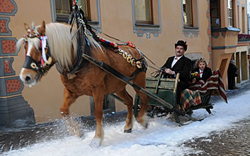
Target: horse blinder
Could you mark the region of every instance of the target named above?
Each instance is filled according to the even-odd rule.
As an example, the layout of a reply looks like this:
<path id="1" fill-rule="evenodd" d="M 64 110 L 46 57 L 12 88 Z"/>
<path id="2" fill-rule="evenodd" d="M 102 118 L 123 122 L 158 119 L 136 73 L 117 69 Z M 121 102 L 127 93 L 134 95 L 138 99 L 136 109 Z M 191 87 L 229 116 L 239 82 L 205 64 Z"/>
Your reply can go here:
<path id="1" fill-rule="evenodd" d="M 25 68 L 33 70 L 37 72 L 42 75 L 43 75 L 48 72 L 50 68 L 51 68 L 53 64 L 52 63 L 52 59 L 49 53 L 49 47 L 46 47 L 47 54 L 46 55 L 47 61 L 43 60 L 43 59 L 42 57 L 40 61 L 37 61 L 30 56 L 26 56 L 25 54 L 25 61 L 23 65 L 23 68 Z M 39 48 L 39 52 L 43 51 L 42 50 L 42 48 Z"/>
<path id="2" fill-rule="evenodd" d="M 38 61 L 34 60 L 31 56 L 26 56 L 25 63 L 24 61 L 23 68 L 24 68 L 33 70 L 41 74 L 42 75 L 43 75 L 48 72 L 48 71 L 52 66 L 51 64 L 43 63 L 41 62 L 43 61 Z M 48 59 L 51 60 L 51 57 Z"/>

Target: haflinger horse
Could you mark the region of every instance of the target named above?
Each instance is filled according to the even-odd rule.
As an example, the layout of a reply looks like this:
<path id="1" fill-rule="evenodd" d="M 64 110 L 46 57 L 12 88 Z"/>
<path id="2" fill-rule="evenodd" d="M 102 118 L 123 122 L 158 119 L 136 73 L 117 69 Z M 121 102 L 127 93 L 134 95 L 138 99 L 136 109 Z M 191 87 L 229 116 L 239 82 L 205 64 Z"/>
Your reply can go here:
<path id="1" fill-rule="evenodd" d="M 124 127 L 124 132 L 131 133 L 133 126 L 133 114 L 132 110 L 133 104 L 133 100 L 124 87 L 128 84 L 95 65 L 83 59 L 81 65 L 85 65 L 74 73 L 70 73 L 70 69 L 79 58 L 78 49 L 82 49 L 83 53 L 86 53 L 94 59 L 101 62 L 102 61 L 111 66 L 116 70 L 128 77 L 132 77 L 134 78 L 130 81 L 137 85 L 145 89 L 145 79 L 146 75 L 145 71 L 139 72 L 133 77 L 133 76 L 134 72 L 139 68 L 130 64 L 124 57 L 113 50 L 112 48 L 103 46 L 98 40 L 98 43 L 90 33 L 84 33 L 84 38 L 80 46 L 77 39 L 77 33 L 78 29 L 74 28 L 70 31 L 72 27 L 68 24 L 54 23 L 45 24 L 43 20 L 42 25 L 31 28 L 26 24 L 24 24 L 27 35 L 19 39 L 16 45 L 17 50 L 20 50 L 22 43 L 24 44 L 25 56 L 25 61 L 22 69 L 20 73 L 20 78 L 26 86 L 36 85 L 50 68 L 56 63 L 62 71 L 60 76 L 61 80 L 65 87 L 64 90 L 64 99 L 60 111 L 64 118 L 69 118 L 69 108 L 71 104 L 75 102 L 78 97 L 84 95 L 93 96 L 95 107 L 94 114 L 96 121 L 96 126 L 95 135 L 90 144 L 92 146 L 100 146 L 104 136 L 102 121 L 103 117 L 103 105 L 104 95 L 114 93 L 122 99 L 123 99 L 127 107 L 127 114 L 126 123 Z M 137 92 L 142 102 L 140 111 L 136 119 L 143 127 L 147 128 L 148 122 L 146 115 L 147 102 L 149 97 L 137 89 L 133 88 Z M 122 51 L 136 59 L 144 58 L 137 48 L 123 44 L 118 47 L 123 50 Z M 85 32 L 89 32 L 88 28 Z"/>

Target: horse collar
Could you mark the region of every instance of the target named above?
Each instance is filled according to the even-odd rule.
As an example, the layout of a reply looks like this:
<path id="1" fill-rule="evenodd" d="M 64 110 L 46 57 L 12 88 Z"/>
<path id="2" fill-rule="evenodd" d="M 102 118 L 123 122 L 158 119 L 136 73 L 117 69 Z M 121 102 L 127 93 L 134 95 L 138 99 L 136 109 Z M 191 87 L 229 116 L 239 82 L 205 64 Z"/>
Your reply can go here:
<path id="1" fill-rule="evenodd" d="M 78 40 L 78 49 L 76 59 L 74 63 L 69 69 L 70 70 L 66 70 L 56 62 L 56 67 L 58 71 L 60 74 L 68 76 L 69 79 L 72 79 L 69 77 L 75 77 L 74 75 L 82 69 L 88 62 L 82 56 L 82 54 L 86 54 L 89 55 L 90 53 L 90 46 L 88 38 L 84 35 L 78 35 L 82 37 L 79 37 Z"/>

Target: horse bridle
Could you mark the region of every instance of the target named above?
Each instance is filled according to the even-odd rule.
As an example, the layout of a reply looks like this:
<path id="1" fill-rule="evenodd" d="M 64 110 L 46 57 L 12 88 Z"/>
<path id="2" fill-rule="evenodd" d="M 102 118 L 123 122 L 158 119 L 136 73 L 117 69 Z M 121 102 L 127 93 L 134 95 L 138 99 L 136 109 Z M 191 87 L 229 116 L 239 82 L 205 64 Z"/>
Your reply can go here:
<path id="1" fill-rule="evenodd" d="M 43 75 L 48 72 L 51 67 L 53 66 L 52 61 L 52 59 L 50 53 L 50 48 L 48 44 L 47 38 L 48 37 L 44 35 L 42 36 L 35 30 L 37 29 L 30 29 L 26 31 L 28 34 L 24 36 L 25 41 L 27 41 L 29 37 L 30 38 L 37 38 L 40 40 L 41 46 L 42 47 L 37 50 L 41 51 L 42 55 L 44 55 L 40 61 L 37 61 L 30 56 L 27 56 L 27 52 L 25 52 L 26 59 L 25 60 L 24 65 L 23 63 L 23 68 L 25 68 L 33 70 L 37 72 L 41 75 Z"/>

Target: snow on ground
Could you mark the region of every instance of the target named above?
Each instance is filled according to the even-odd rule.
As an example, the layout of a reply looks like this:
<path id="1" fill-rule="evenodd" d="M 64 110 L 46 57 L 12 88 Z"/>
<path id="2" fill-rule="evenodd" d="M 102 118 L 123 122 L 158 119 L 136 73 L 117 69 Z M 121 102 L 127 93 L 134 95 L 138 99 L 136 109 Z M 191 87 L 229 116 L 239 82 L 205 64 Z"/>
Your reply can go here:
<path id="1" fill-rule="evenodd" d="M 215 103 L 211 116 L 203 109 L 194 111 L 193 118 L 201 118 L 206 117 L 204 120 L 190 123 L 188 125 L 180 126 L 173 121 L 173 119 L 168 119 L 165 117 L 150 119 L 149 125 L 148 129 L 144 129 L 136 122 L 134 122 L 134 127 L 131 134 L 127 134 L 123 133 L 123 126 L 125 125 L 125 121 L 110 125 L 104 125 L 105 137 L 102 146 L 98 148 L 92 148 L 88 145 L 94 135 L 94 131 L 86 131 L 83 139 L 73 136 L 61 138 L 54 140 L 38 143 L 28 147 L 4 153 L 4 156 L 82 156 L 137 156 L 141 155 L 148 156 L 169 156 L 173 155 L 176 156 L 191 153 L 199 153 L 199 151 L 195 151 L 182 145 L 185 141 L 192 140 L 195 138 L 208 136 L 213 131 L 219 131 L 228 129 L 232 126 L 234 122 L 244 119 L 249 118 L 250 105 L 248 101 L 250 95 L 250 91 L 246 91 L 241 95 L 228 99 L 229 103 L 227 104 L 222 101 Z"/>

